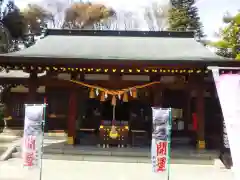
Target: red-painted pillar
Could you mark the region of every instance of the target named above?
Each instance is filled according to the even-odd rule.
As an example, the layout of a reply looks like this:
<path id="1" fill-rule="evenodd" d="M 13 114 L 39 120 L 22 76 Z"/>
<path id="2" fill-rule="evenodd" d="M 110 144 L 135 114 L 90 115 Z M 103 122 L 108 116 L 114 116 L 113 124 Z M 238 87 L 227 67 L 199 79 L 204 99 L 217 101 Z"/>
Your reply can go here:
<path id="1" fill-rule="evenodd" d="M 75 90 L 71 90 L 73 91 L 70 91 L 69 101 L 69 105 L 68 109 L 69 107 L 68 120 L 68 144 L 72 145 L 74 144 L 74 140 L 76 136 L 75 125 L 76 125 L 77 111 L 76 113 L 77 107 L 76 108 L 77 104 L 77 94 Z"/>

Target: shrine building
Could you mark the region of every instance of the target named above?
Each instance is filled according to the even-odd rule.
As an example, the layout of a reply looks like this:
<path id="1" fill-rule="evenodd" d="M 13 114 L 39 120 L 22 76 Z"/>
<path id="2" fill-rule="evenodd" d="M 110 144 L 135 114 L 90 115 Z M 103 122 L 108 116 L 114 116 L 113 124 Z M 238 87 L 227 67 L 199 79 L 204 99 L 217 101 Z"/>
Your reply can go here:
<path id="1" fill-rule="evenodd" d="M 5 87 L 2 93 L 2 100 L 6 105 L 8 115 L 13 118 L 8 123 L 9 127 L 15 127 L 22 128 L 24 121 L 24 104 L 30 104 L 47 103 L 45 132 L 63 131 L 67 133 L 69 144 L 90 145 L 101 145 L 105 147 L 118 146 L 122 147 L 131 146 L 145 147 L 150 145 L 151 139 L 152 107 L 172 108 L 172 147 L 190 147 L 202 149 L 213 149 L 218 148 L 220 143 L 222 118 L 221 111 L 211 72 L 206 67 L 211 66 L 239 67 L 240 63 L 237 61 L 220 57 L 211 52 L 200 43 L 195 40 L 192 32 L 152 32 L 120 31 L 55 30 L 49 29 L 44 38 L 38 41 L 31 47 L 15 52 L 0 55 L 1 77 L 1 85 Z M 111 129 L 115 125 L 116 135 L 111 134 Z"/>

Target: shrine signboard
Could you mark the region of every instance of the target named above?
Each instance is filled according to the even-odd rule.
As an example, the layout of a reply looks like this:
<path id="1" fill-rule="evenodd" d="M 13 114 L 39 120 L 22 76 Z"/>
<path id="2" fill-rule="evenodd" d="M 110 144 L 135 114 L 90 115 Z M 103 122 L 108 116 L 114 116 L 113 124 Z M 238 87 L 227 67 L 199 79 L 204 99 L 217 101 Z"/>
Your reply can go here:
<path id="1" fill-rule="evenodd" d="M 169 175 L 170 152 L 170 141 L 171 123 L 171 109 L 161 108 L 155 108 L 153 107 L 152 109 L 153 121 L 152 137 L 151 156 L 152 162 L 153 172 L 163 172 L 167 171 Z"/>

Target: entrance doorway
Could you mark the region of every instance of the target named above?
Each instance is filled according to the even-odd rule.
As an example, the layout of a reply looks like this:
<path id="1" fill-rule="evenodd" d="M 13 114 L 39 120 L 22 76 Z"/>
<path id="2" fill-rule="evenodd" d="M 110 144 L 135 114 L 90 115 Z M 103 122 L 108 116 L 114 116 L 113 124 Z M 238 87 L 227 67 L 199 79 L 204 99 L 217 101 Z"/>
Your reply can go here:
<path id="1" fill-rule="evenodd" d="M 88 145 L 96 145 L 101 139 L 101 126 L 105 126 L 108 132 L 111 128 L 113 123 L 117 128 L 124 127 L 125 131 L 124 138 L 124 146 L 130 145 L 131 146 L 145 147 L 150 145 L 151 139 L 151 129 L 152 119 L 151 106 L 137 99 L 128 101 L 129 102 L 117 101 L 115 108 L 115 118 L 113 122 L 113 107 L 110 99 L 103 102 L 95 99 L 86 99 L 85 103 L 81 102 L 80 101 L 78 111 L 79 113 L 77 121 L 77 138 L 76 142 L 81 144 Z M 121 132 L 124 130 L 122 128 Z"/>
<path id="2" fill-rule="evenodd" d="M 125 126 L 128 132 L 125 138 L 125 143 L 131 146 L 138 147 L 150 147 L 151 143 L 152 127 L 152 113 L 151 104 L 147 101 L 141 100 L 141 98 L 136 99 L 132 99 L 127 102 L 117 100 L 115 110 L 115 126 Z M 101 125 L 108 126 L 108 130 L 111 129 L 113 117 L 113 107 L 110 99 L 102 102 L 97 99 L 87 99 L 84 101 L 79 102 L 77 125 L 77 143 L 88 145 L 94 145 L 98 144 L 100 140 L 99 129 Z M 182 90 L 174 90 L 166 89 L 163 94 L 163 108 L 173 108 L 172 137 L 172 142 L 171 144 L 173 148 L 186 148 L 188 149 L 195 146 L 194 142 L 193 133 L 189 128 L 189 120 L 186 114 L 187 100 L 187 94 Z"/>
<path id="3" fill-rule="evenodd" d="M 190 129 L 189 125 L 191 120 L 189 114 L 189 112 L 187 112 L 189 104 L 188 100 L 188 96 L 190 96 L 183 90 L 179 90 L 165 89 L 163 95 L 164 93 L 163 102 L 163 107 L 167 108 L 171 107 L 172 109 L 172 121 L 171 146 L 174 148 L 185 148 L 190 149 L 188 148 L 194 147 L 195 143 L 194 144 L 196 134 Z"/>

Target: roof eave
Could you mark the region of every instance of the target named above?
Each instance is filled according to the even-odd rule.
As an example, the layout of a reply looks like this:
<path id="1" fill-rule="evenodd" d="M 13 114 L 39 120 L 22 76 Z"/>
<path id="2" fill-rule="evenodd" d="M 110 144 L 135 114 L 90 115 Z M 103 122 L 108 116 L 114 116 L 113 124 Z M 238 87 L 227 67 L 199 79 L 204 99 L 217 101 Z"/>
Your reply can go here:
<path id="1" fill-rule="evenodd" d="M 37 65 L 71 65 L 92 66 L 110 66 L 114 65 L 119 66 L 140 66 L 173 65 L 193 65 L 197 66 L 216 65 L 232 66 L 237 67 L 235 66 L 240 66 L 240 61 L 231 60 L 227 59 L 197 59 L 187 60 L 181 59 L 183 60 L 176 59 L 166 60 L 162 59 L 156 60 L 141 60 L 133 59 L 135 60 L 123 59 L 105 59 L 101 61 L 101 59 L 90 59 L 76 58 L 54 57 L 33 57 L 35 56 L 30 57 L 16 56 L 0 55 L 0 63 L 3 64 L 7 65 L 16 64 Z"/>

